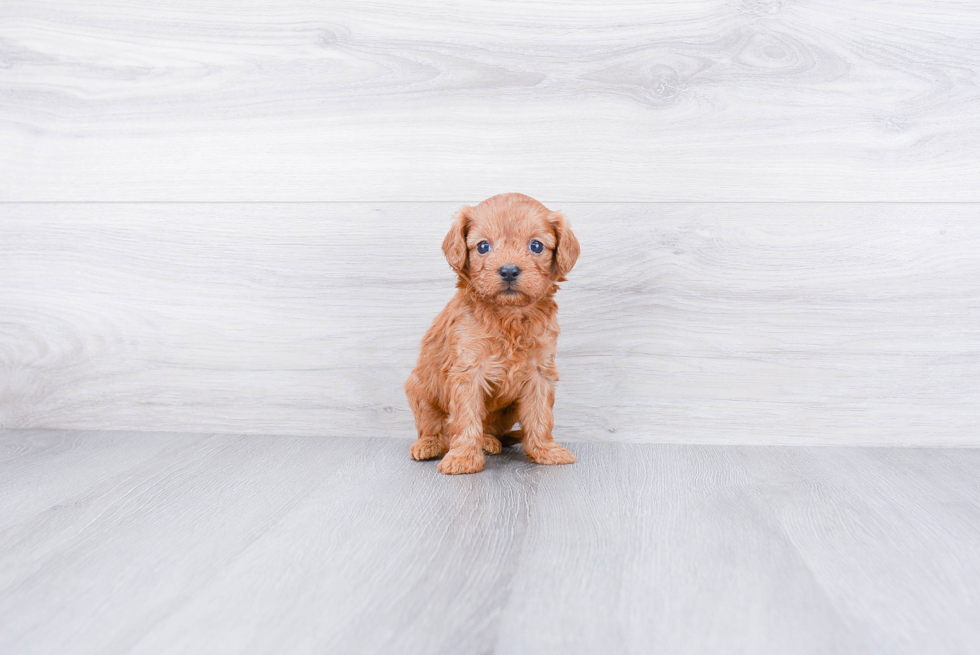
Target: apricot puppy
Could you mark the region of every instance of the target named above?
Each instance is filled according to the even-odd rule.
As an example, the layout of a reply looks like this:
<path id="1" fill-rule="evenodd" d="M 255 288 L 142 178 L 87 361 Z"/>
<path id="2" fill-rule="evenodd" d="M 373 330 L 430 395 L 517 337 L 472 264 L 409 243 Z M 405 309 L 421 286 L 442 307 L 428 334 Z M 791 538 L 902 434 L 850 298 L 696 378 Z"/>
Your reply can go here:
<path id="1" fill-rule="evenodd" d="M 522 441 L 528 459 L 541 464 L 570 464 L 576 458 L 552 438 L 554 389 L 558 376 L 554 361 L 559 328 L 554 294 L 578 258 L 580 245 L 560 212 L 551 211 L 529 196 L 513 193 L 493 196 L 473 207 L 461 207 L 442 245 L 447 260 L 458 276 L 456 295 L 437 316 L 422 341 L 419 359 L 405 386 L 419 435 L 409 454 L 418 461 L 443 456 L 438 469 L 447 475 L 481 472 L 485 461 L 484 451 L 498 454 L 503 446 Z"/>

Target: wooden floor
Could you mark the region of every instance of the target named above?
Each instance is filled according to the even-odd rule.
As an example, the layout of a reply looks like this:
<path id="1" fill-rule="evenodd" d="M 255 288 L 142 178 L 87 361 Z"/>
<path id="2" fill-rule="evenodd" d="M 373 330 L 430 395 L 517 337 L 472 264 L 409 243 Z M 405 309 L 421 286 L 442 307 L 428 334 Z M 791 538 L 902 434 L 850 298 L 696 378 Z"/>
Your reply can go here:
<path id="1" fill-rule="evenodd" d="M 442 477 L 433 462 L 411 462 L 406 440 L 9 430 L 0 431 L 0 652 L 7 653 L 473 653 L 969 653 L 980 643 L 980 449 L 863 448 L 570 443 L 580 463 L 554 469 L 527 464 L 518 448 L 489 459 L 486 472 L 473 476 Z"/>

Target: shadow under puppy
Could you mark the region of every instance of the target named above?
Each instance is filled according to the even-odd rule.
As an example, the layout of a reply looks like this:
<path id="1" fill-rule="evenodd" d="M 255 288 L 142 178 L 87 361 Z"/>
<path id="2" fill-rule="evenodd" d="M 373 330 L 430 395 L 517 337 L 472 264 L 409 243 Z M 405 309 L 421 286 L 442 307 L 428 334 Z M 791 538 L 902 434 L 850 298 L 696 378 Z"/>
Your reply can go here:
<path id="1" fill-rule="evenodd" d="M 484 469 L 485 453 L 499 454 L 503 446 L 522 441 L 528 459 L 541 464 L 570 464 L 576 458 L 552 438 L 554 389 L 558 376 L 554 361 L 559 328 L 554 294 L 579 257 L 580 245 L 560 212 L 551 211 L 529 196 L 513 193 L 494 196 L 473 207 L 461 207 L 442 246 L 448 262 L 458 275 L 457 294 L 437 316 L 422 341 L 420 357 L 405 386 L 419 435 L 410 452 L 413 459 L 424 460 L 444 455 L 438 469 L 445 474 L 475 473 Z"/>

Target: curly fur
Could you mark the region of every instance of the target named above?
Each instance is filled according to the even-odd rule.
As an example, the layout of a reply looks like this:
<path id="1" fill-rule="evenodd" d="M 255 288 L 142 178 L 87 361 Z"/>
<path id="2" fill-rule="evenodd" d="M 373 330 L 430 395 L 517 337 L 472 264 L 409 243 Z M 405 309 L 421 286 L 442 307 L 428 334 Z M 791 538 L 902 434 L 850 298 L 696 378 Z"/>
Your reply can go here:
<path id="1" fill-rule="evenodd" d="M 554 391 L 558 376 L 554 360 L 559 329 L 554 295 L 579 256 L 579 244 L 562 214 L 525 195 L 514 193 L 494 196 L 473 207 L 461 207 L 443 243 L 444 256 L 458 275 L 456 295 L 437 316 L 422 341 L 420 357 L 405 386 L 419 434 L 409 453 L 416 461 L 444 456 L 438 470 L 448 474 L 474 473 L 484 469 L 485 451 L 495 455 L 504 447 L 521 441 L 530 460 L 543 464 L 569 464 L 576 458 L 552 439 Z M 507 283 L 497 271 L 504 265 L 515 265 L 522 269 L 517 280 Z M 528 248 L 531 240 L 538 240 L 545 246 L 540 254 Z M 493 246 L 489 253 L 480 254 L 476 246 L 486 240 Z"/>

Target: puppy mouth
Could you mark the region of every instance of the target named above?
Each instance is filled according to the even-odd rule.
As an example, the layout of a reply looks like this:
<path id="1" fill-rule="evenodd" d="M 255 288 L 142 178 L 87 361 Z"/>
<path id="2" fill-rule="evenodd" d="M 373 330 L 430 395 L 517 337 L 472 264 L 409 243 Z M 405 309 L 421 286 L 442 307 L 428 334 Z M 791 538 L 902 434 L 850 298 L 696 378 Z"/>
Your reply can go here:
<path id="1" fill-rule="evenodd" d="M 529 296 L 513 286 L 508 285 L 497 292 L 497 302 L 504 305 L 515 305 L 522 306 L 530 301 Z"/>
<path id="2" fill-rule="evenodd" d="M 498 292 L 498 296 L 509 301 L 516 301 L 525 298 L 526 294 L 519 289 L 513 284 L 505 284 Z"/>

